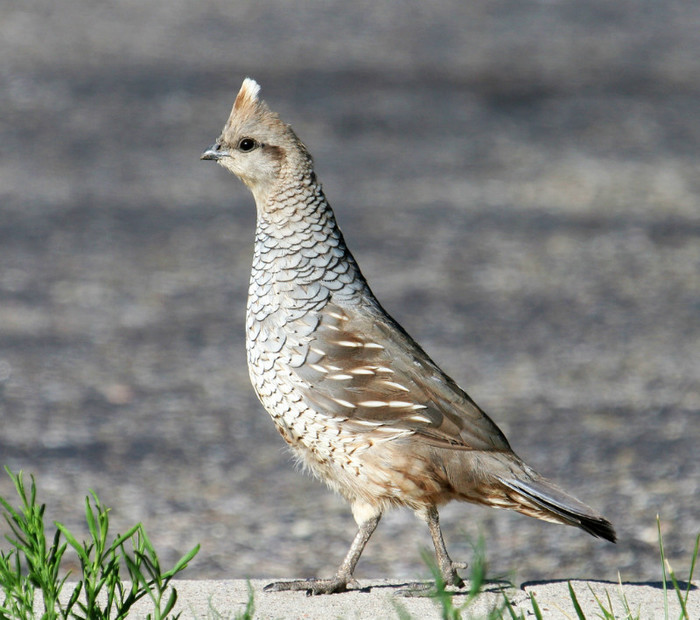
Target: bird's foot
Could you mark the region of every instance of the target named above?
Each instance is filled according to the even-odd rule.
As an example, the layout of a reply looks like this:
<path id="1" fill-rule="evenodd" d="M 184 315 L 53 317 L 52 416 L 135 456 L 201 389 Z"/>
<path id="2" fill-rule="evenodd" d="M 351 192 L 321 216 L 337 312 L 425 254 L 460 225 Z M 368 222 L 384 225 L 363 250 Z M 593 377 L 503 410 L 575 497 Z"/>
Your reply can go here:
<path id="1" fill-rule="evenodd" d="M 464 582 L 458 574 L 456 569 L 467 569 L 468 563 L 455 562 L 451 561 L 440 567 L 440 576 L 443 583 L 443 588 L 438 588 L 437 584 L 433 582 L 419 582 L 407 584 L 396 591 L 397 595 L 407 597 L 435 597 L 439 589 L 454 593 L 465 586 Z"/>
<path id="2" fill-rule="evenodd" d="M 464 562 L 455 562 L 451 560 L 443 566 L 440 567 L 441 576 L 446 586 L 454 586 L 458 588 L 464 588 L 464 582 L 457 572 L 457 569 L 466 569 L 469 565 Z"/>
<path id="3" fill-rule="evenodd" d="M 291 591 L 305 591 L 308 596 L 338 593 L 348 591 L 349 578 L 335 576 L 337 577 L 329 579 L 314 579 L 274 582 L 269 584 L 264 587 L 264 591 L 268 592 Z"/>

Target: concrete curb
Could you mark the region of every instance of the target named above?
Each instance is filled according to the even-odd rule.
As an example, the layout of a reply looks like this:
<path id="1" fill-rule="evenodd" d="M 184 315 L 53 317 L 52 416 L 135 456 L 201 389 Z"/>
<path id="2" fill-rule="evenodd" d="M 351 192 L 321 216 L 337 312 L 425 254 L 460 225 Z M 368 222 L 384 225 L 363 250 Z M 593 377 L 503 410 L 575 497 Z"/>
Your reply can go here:
<path id="1" fill-rule="evenodd" d="M 343 594 L 311 597 L 299 592 L 265 593 L 262 588 L 271 580 L 250 580 L 253 591 L 256 619 L 276 619 L 297 618 L 326 620 L 331 618 L 360 619 L 399 618 L 402 609 L 415 619 L 438 619 L 442 617 L 439 604 L 431 598 L 401 595 L 410 582 L 405 580 L 361 580 L 356 589 Z M 608 594 L 616 618 L 626 617 L 622 591 L 634 617 L 638 614 L 644 619 L 665 618 L 664 590 L 660 582 L 618 584 L 613 582 L 576 580 L 571 582 L 586 618 L 596 618 L 602 615 L 595 596 L 609 609 Z M 524 612 L 525 617 L 533 616 L 529 595 L 533 593 L 545 619 L 578 618 L 568 591 L 568 581 L 527 582 L 519 588 L 510 587 L 504 582 L 490 584 L 480 596 L 470 605 L 463 617 L 480 618 L 503 602 L 501 591 L 505 591 L 516 613 Z M 245 580 L 208 581 L 181 580 L 174 583 L 178 596 L 176 610 L 182 612 L 181 619 L 212 620 L 221 618 L 232 620 L 236 614 L 243 612 L 249 599 L 248 584 Z M 691 587 L 687 605 L 688 618 L 700 618 L 700 589 L 696 581 Z M 676 593 L 670 586 L 667 595 L 669 618 L 679 618 L 681 610 Z M 140 605 L 130 617 L 144 618 L 153 609 L 149 601 L 140 601 Z M 457 594 L 452 598 L 455 606 L 465 605 L 467 598 L 466 594 Z M 510 618 L 509 612 L 505 611 L 504 618 Z M 688 585 L 684 583 L 680 585 L 684 590 Z"/>

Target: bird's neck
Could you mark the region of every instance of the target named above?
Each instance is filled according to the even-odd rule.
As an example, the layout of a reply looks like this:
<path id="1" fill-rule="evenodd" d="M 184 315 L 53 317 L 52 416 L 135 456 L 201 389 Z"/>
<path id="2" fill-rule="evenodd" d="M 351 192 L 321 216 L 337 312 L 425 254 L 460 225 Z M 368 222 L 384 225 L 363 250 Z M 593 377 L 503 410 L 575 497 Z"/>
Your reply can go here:
<path id="1" fill-rule="evenodd" d="M 307 173 L 300 178 L 290 179 L 288 183 L 280 184 L 277 191 L 267 196 L 263 204 L 257 203 L 257 215 L 256 238 L 252 277 L 263 274 L 266 280 L 276 283 L 275 289 L 283 290 L 292 285 L 303 286 L 319 283 L 333 290 L 342 282 L 349 293 L 362 291 L 366 285 L 354 259 L 347 248 L 333 212 L 315 176 Z"/>
<path id="2" fill-rule="evenodd" d="M 329 232 L 337 229 L 332 211 L 319 184 L 312 173 L 284 176 L 270 191 L 263 195 L 255 194 L 257 213 L 257 230 L 275 238 L 282 239 L 301 233 L 306 229 L 315 229 L 321 226 Z"/>

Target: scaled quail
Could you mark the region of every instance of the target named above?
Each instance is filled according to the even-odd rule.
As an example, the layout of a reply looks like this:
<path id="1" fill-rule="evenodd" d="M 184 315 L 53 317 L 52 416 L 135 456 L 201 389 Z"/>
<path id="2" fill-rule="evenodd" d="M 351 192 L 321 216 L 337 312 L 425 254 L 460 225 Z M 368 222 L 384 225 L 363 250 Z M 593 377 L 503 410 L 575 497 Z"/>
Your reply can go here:
<path id="1" fill-rule="evenodd" d="M 333 578 L 271 583 L 267 590 L 303 590 L 314 595 L 346 591 L 361 553 L 386 509 L 405 505 L 428 523 L 440 572 L 447 584 L 463 586 L 456 569 L 462 567 L 450 559 L 440 530 L 437 507 L 455 499 L 512 510 L 547 521 L 575 526 L 615 543 L 616 535 L 610 522 L 530 468 L 513 451 L 500 429 L 378 303 L 349 251 L 314 172 L 311 154 L 293 131 L 259 97 L 259 84 L 248 78 L 244 80 L 222 134 L 200 158 L 215 161 L 239 177 L 253 193 L 257 210 L 257 227 L 247 309 L 246 338 L 249 372 L 254 389 L 285 441 L 308 469 L 349 501 L 359 531 Z"/>

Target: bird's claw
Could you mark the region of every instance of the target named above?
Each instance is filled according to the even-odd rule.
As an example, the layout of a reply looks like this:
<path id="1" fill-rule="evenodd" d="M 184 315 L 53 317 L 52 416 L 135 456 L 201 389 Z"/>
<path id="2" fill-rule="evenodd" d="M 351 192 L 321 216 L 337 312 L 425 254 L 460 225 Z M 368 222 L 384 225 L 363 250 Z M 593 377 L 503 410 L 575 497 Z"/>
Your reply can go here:
<path id="1" fill-rule="evenodd" d="M 341 578 L 333 578 L 331 579 L 314 579 L 274 582 L 265 586 L 263 590 L 267 592 L 294 591 L 305 591 L 307 596 L 338 593 L 347 591 L 349 580 Z"/>
<path id="2" fill-rule="evenodd" d="M 458 569 L 466 569 L 469 565 L 464 562 L 459 562 L 449 561 L 449 564 L 441 566 L 441 576 L 446 586 L 454 586 L 461 589 L 465 584 L 464 582 L 457 572 Z"/>

